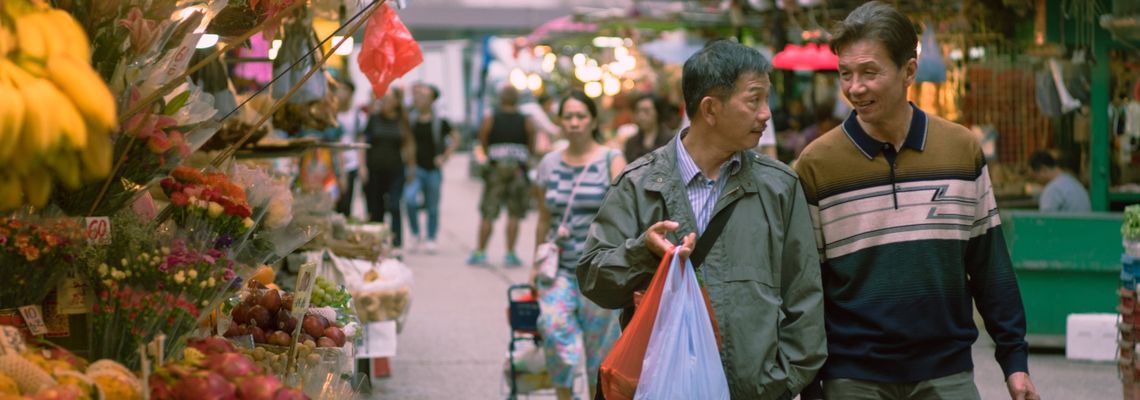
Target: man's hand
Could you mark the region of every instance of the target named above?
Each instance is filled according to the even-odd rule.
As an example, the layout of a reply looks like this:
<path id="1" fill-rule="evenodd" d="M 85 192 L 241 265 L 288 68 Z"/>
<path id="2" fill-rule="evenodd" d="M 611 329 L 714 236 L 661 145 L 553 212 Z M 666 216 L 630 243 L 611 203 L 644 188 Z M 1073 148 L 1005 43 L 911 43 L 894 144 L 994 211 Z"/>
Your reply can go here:
<path id="1" fill-rule="evenodd" d="M 1007 377 L 1007 386 L 1012 400 L 1040 400 L 1040 397 L 1035 387 L 1026 372 L 1017 372 Z"/>
<path id="2" fill-rule="evenodd" d="M 645 234 L 646 247 L 654 254 L 659 257 L 663 257 L 666 251 L 675 245 L 664 236 L 669 232 L 676 231 L 680 225 L 674 221 L 661 221 L 649 227 Z M 695 233 L 691 233 L 684 238 L 680 248 L 676 251 L 683 257 L 689 257 L 695 244 L 696 237 Z"/>

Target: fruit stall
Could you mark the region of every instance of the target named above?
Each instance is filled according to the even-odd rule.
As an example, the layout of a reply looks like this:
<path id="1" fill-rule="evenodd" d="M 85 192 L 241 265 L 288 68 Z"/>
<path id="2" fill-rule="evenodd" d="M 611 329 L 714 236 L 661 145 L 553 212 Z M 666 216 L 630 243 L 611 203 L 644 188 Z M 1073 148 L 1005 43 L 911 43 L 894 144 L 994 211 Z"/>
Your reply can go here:
<path id="1" fill-rule="evenodd" d="M 384 94 L 389 83 L 423 60 L 416 43 L 385 0 L 123 0 L 9 0 L 0 3 L 0 166 L 0 297 L 0 399 L 350 399 L 367 397 L 371 379 L 356 360 L 393 355 L 396 331 L 410 308 L 412 270 L 391 255 L 387 226 L 350 221 L 332 209 L 338 196 L 334 160 L 340 153 L 365 149 L 367 144 L 340 143 L 335 116 L 337 76 L 347 76 L 348 62 L 339 48 L 351 49 L 374 94 Z"/>

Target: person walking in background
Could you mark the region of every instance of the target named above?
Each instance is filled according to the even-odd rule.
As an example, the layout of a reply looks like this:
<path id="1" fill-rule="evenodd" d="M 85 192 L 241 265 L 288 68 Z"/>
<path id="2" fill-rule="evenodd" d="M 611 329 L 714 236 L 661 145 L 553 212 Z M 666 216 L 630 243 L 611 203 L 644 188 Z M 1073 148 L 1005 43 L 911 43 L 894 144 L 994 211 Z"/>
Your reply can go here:
<path id="1" fill-rule="evenodd" d="M 575 91 L 561 101 L 559 114 L 562 131 L 568 147 L 546 154 L 538 165 L 534 190 L 538 206 L 538 222 L 536 228 L 536 243 L 546 242 L 552 238 L 559 244 L 559 269 L 552 282 L 538 278 L 539 265 L 535 265 L 530 276 L 539 293 L 540 314 L 538 324 L 546 355 L 547 365 L 559 399 L 572 399 L 575 366 L 584 360 L 591 389 L 595 387 L 598 368 L 620 334 L 617 312 L 600 307 L 581 295 L 575 270 L 586 241 L 587 231 L 612 181 L 627 164 L 619 151 L 602 145 L 595 103 L 581 91 Z"/>
<path id="2" fill-rule="evenodd" d="M 519 92 L 511 86 L 505 86 L 499 94 L 500 105 L 494 112 L 483 120 L 478 136 L 480 144 L 487 152 L 488 164 L 483 173 L 484 186 L 479 205 L 481 218 L 478 235 L 478 249 L 471 254 L 467 261 L 468 265 L 482 265 L 486 263 L 486 248 L 491 236 L 493 224 L 503 208 L 507 209 L 508 218 L 507 229 L 507 251 L 503 261 L 506 267 L 517 267 L 523 265 L 515 252 L 520 221 L 524 217 L 528 207 L 529 182 L 527 165 L 534 149 L 535 129 L 531 121 L 518 111 Z"/>
<path id="3" fill-rule="evenodd" d="M 413 86 L 413 109 L 409 117 L 415 144 L 415 178 L 410 180 L 405 190 L 404 203 L 406 207 L 412 242 L 410 250 L 417 251 L 423 241 L 423 249 L 430 254 L 437 250 L 437 236 L 439 228 L 439 209 L 442 181 L 442 168 L 459 145 L 459 132 L 449 121 L 438 114 L 434 106 L 440 95 L 439 89 L 426 83 L 420 83 Z M 427 214 L 427 224 L 426 241 L 421 237 L 419 211 L 422 205 Z"/>
<path id="4" fill-rule="evenodd" d="M 339 109 L 337 119 L 341 133 L 340 138 L 341 144 L 350 144 L 359 142 L 368 119 L 367 114 L 352 104 L 352 99 L 354 87 L 350 81 L 343 81 L 336 84 Z M 338 180 L 341 184 L 341 197 L 337 200 L 336 211 L 346 216 L 351 216 L 355 191 L 355 187 L 361 167 L 361 161 L 365 156 L 365 150 L 341 151 L 339 160 L 341 164 L 340 172 L 343 177 Z"/>
<path id="5" fill-rule="evenodd" d="M 751 151 L 758 143 L 771 114 L 768 105 L 770 63 L 756 50 L 728 40 L 714 41 L 684 62 L 682 84 L 691 127 L 678 134 L 674 141 L 630 163 L 607 194 L 588 233 L 586 248 L 576 271 L 581 290 L 587 298 L 606 308 L 626 308 L 621 320 L 628 321 L 637 291 L 645 291 L 667 249 L 677 244 L 679 256 L 689 257 L 712 221 L 724 221 L 723 232 L 711 242 L 702 237 L 701 246 L 709 251 L 696 272 L 707 291 L 721 338 L 721 358 L 731 396 L 737 399 L 789 399 L 811 381 L 826 358 L 823 308 L 818 258 L 808 208 L 797 176 L 784 164 Z"/>
<path id="6" fill-rule="evenodd" d="M 988 170 L 979 142 L 968 128 L 926 113 L 907 101 L 907 88 L 915 82 L 917 35 L 911 20 L 887 5 L 873 0 L 855 9 L 833 30 L 830 47 L 838 55 L 841 90 L 854 109 L 844 122 L 807 146 L 796 165 L 808 199 L 820 249 L 826 309 L 828 358 L 820 374 L 825 399 L 980 399 L 974 380 L 971 347 L 978 335 L 973 316 L 975 304 L 996 347 L 995 355 L 1012 399 L 1039 399 L 1027 372 L 1026 315 L 1002 231 Z"/>
<path id="7" fill-rule="evenodd" d="M 679 113 L 679 108 L 669 103 L 664 99 L 647 93 L 634 102 L 634 118 L 638 131 L 624 143 L 623 154 L 626 160 L 633 161 L 650 152 L 667 144 L 673 137 L 675 132 L 668 129 L 666 124 L 670 115 Z"/>
<path id="8" fill-rule="evenodd" d="M 1032 154 L 1029 161 L 1035 180 L 1044 186 L 1039 199 L 1039 210 L 1046 212 L 1091 212 L 1091 205 L 1088 192 L 1080 182 L 1074 177 L 1060 168 L 1057 161 L 1049 151 L 1041 150 Z"/>
<path id="9" fill-rule="evenodd" d="M 401 100 L 402 92 L 393 86 L 386 94 L 376 101 L 365 128 L 365 135 L 370 146 L 367 152 L 365 167 L 362 171 L 361 178 L 365 184 L 364 190 L 371 222 L 384 222 L 384 215 L 388 213 L 390 229 L 393 235 L 393 245 L 397 250 L 402 248 L 402 223 L 400 203 L 405 182 L 414 178 L 415 169 L 413 163 L 415 151 L 415 144 Z"/>

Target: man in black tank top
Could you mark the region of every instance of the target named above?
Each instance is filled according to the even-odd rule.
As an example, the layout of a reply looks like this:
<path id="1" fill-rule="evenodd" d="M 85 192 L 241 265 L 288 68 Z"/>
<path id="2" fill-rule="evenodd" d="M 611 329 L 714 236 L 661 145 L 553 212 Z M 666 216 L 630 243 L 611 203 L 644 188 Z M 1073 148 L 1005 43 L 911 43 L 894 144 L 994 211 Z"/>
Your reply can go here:
<path id="1" fill-rule="evenodd" d="M 480 202 L 481 223 L 478 234 L 478 248 L 468 259 L 468 265 L 486 265 L 486 248 L 490 238 L 493 224 L 502 209 L 507 208 L 508 214 L 507 237 L 507 250 L 503 264 L 508 267 L 517 267 L 523 264 L 514 251 L 517 240 L 520 220 L 526 215 L 529 198 L 529 181 L 527 177 L 527 163 L 534 149 L 535 129 L 532 122 L 519 112 L 517 107 L 518 93 L 514 88 L 507 86 L 500 91 L 500 107 L 482 122 L 479 133 L 479 142 L 488 155 L 489 165 L 483 172 L 484 188 Z"/>

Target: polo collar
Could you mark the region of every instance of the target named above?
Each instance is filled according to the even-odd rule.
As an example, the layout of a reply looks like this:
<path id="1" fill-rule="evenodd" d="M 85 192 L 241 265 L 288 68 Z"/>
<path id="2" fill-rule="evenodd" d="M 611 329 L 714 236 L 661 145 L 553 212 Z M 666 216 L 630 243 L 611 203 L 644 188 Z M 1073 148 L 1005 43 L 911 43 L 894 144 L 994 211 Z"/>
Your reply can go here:
<path id="1" fill-rule="evenodd" d="M 857 112 L 853 110 L 843 124 L 843 130 L 849 138 L 868 159 L 874 159 L 883 149 L 884 143 L 872 137 L 862 128 L 857 119 Z M 924 151 L 928 130 L 928 117 L 924 112 L 912 103 L 908 103 L 913 110 L 913 114 L 908 133 L 903 145 L 920 152 Z"/>

